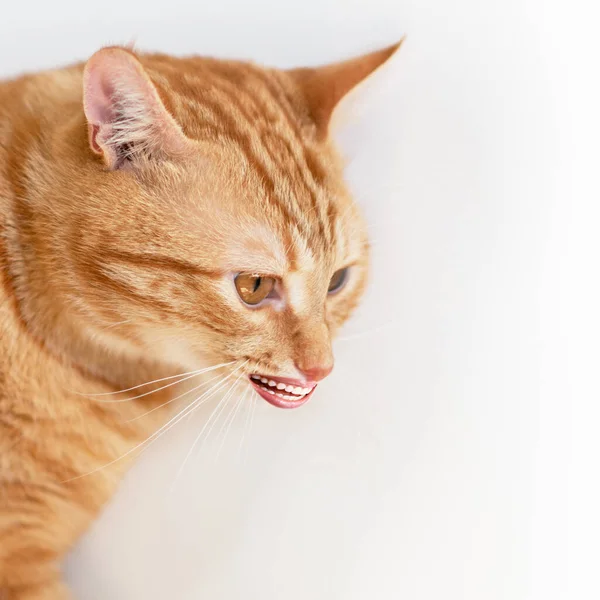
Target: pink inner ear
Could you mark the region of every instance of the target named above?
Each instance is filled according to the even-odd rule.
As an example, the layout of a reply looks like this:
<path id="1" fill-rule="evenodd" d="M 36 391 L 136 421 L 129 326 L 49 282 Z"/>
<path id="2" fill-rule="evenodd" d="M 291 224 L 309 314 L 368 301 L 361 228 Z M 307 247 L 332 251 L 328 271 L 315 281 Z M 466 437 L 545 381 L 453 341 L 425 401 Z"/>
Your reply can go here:
<path id="1" fill-rule="evenodd" d="M 102 49 L 89 60 L 84 73 L 84 111 L 88 122 L 89 142 L 92 151 L 103 155 L 106 163 L 112 169 L 120 168 L 124 159 L 131 161 L 137 152 L 152 155 L 182 153 L 187 147 L 187 139 L 177 124 L 165 109 L 153 84 L 142 66 L 132 54 L 122 49 Z"/>
<path id="2" fill-rule="evenodd" d="M 91 147 L 94 152 L 98 154 L 102 154 L 103 152 L 101 147 L 97 140 L 99 133 L 100 129 L 99 125 L 89 124 L 89 142 Z"/>
<path id="3" fill-rule="evenodd" d="M 101 69 L 93 68 L 92 66 L 88 74 L 84 96 L 84 111 L 88 120 L 89 142 L 92 151 L 101 155 L 107 152 L 112 155 L 111 149 L 103 148 L 101 141 L 103 137 L 101 129 L 114 123 L 115 116 L 113 107 L 114 103 L 114 86 L 109 82 L 105 72 Z"/>
<path id="4" fill-rule="evenodd" d="M 107 79 L 105 73 L 98 69 L 92 68 L 89 73 L 85 93 L 85 104 L 84 109 L 89 122 L 95 124 L 99 125 L 112 123 L 114 119 L 114 113 L 113 109 L 115 88 Z"/>

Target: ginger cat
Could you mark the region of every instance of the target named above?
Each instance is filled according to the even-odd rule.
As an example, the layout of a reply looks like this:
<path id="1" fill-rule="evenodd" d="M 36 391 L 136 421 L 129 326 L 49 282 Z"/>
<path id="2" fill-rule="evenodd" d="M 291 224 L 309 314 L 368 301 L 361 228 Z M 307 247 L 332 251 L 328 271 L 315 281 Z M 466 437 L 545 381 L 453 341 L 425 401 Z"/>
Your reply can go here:
<path id="1" fill-rule="evenodd" d="M 274 70 L 243 62 L 137 53 L 117 46 L 100 50 L 86 63 L 0 83 L 0 599 L 5 600 L 63 600 L 70 597 L 60 577 L 60 561 L 110 498 L 135 451 L 211 395 L 253 391 L 275 406 L 292 409 L 305 403 L 333 366 L 331 338 L 358 303 L 367 277 L 368 243 L 365 226 L 343 183 L 341 166 L 328 135 L 329 120 L 339 100 L 396 52 L 399 44 L 358 58 L 318 68 Z M 188 393 L 188 406 L 173 419 L 169 403 Z"/>

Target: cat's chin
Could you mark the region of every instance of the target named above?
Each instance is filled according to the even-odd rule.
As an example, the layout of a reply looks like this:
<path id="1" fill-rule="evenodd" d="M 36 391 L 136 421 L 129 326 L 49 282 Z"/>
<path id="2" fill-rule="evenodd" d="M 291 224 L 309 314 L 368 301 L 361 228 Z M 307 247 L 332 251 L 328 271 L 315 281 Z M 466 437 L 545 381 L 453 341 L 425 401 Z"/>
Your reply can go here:
<path id="1" fill-rule="evenodd" d="M 285 378 L 253 374 L 249 378 L 251 384 L 259 395 L 269 403 L 274 406 L 286 409 L 297 408 L 305 404 L 312 396 L 317 386 L 317 382 L 306 382 Z"/>

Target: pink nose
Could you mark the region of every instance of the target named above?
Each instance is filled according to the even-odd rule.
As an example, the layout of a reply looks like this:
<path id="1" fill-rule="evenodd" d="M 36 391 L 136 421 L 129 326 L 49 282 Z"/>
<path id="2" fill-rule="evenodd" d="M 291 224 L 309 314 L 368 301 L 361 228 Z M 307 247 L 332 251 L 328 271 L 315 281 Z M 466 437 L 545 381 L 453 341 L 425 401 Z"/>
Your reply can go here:
<path id="1" fill-rule="evenodd" d="M 333 368 L 333 363 L 327 364 L 306 366 L 301 364 L 296 363 L 297 369 L 305 376 L 308 381 L 318 382 L 326 377 L 332 372 Z"/>

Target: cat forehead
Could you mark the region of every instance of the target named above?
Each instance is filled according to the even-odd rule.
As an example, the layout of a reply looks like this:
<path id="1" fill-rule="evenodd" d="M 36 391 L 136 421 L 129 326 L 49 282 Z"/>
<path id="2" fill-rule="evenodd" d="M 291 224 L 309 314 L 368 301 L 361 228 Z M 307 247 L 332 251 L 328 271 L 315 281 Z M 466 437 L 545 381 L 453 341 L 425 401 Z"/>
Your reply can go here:
<path id="1" fill-rule="evenodd" d="M 174 235 L 181 230 L 193 238 L 201 231 L 203 242 L 195 238 L 190 247 L 197 247 L 225 270 L 247 270 L 281 275 L 288 272 L 328 271 L 347 261 L 350 254 L 357 254 L 363 233 L 362 224 L 354 202 L 333 169 L 327 182 L 310 182 L 309 174 L 298 175 L 298 169 L 288 168 L 273 172 L 271 178 L 260 177 L 255 165 L 248 163 L 244 154 L 230 148 L 213 149 L 205 154 L 201 148 L 196 158 L 177 168 L 168 176 L 168 167 L 157 168 L 145 187 L 156 199 L 156 205 L 165 207 L 176 217 Z"/>
<path id="2" fill-rule="evenodd" d="M 351 201 L 345 197 L 338 197 L 324 189 L 309 195 L 305 189 L 284 182 L 268 191 L 253 175 L 241 174 L 226 164 L 219 171 L 210 165 L 207 170 L 200 164 L 189 176 L 178 177 L 180 184 L 171 188 L 162 188 L 158 193 L 157 204 L 168 203 L 169 212 L 177 218 L 176 225 L 191 233 L 201 231 L 209 243 L 239 259 L 250 256 L 268 255 L 271 263 L 275 263 L 279 270 L 294 268 L 301 258 L 320 263 L 337 251 L 347 233 L 352 235 Z M 148 187 L 157 191 L 150 181 Z"/>
<path id="3" fill-rule="evenodd" d="M 291 272 L 304 273 L 314 273 L 330 262 L 329 257 L 315 251 L 297 231 L 284 231 L 280 228 L 271 226 L 267 223 L 255 223 L 245 226 L 239 222 L 240 232 L 225 238 L 225 250 L 223 254 L 224 268 L 229 271 L 251 271 L 282 276 Z"/>

